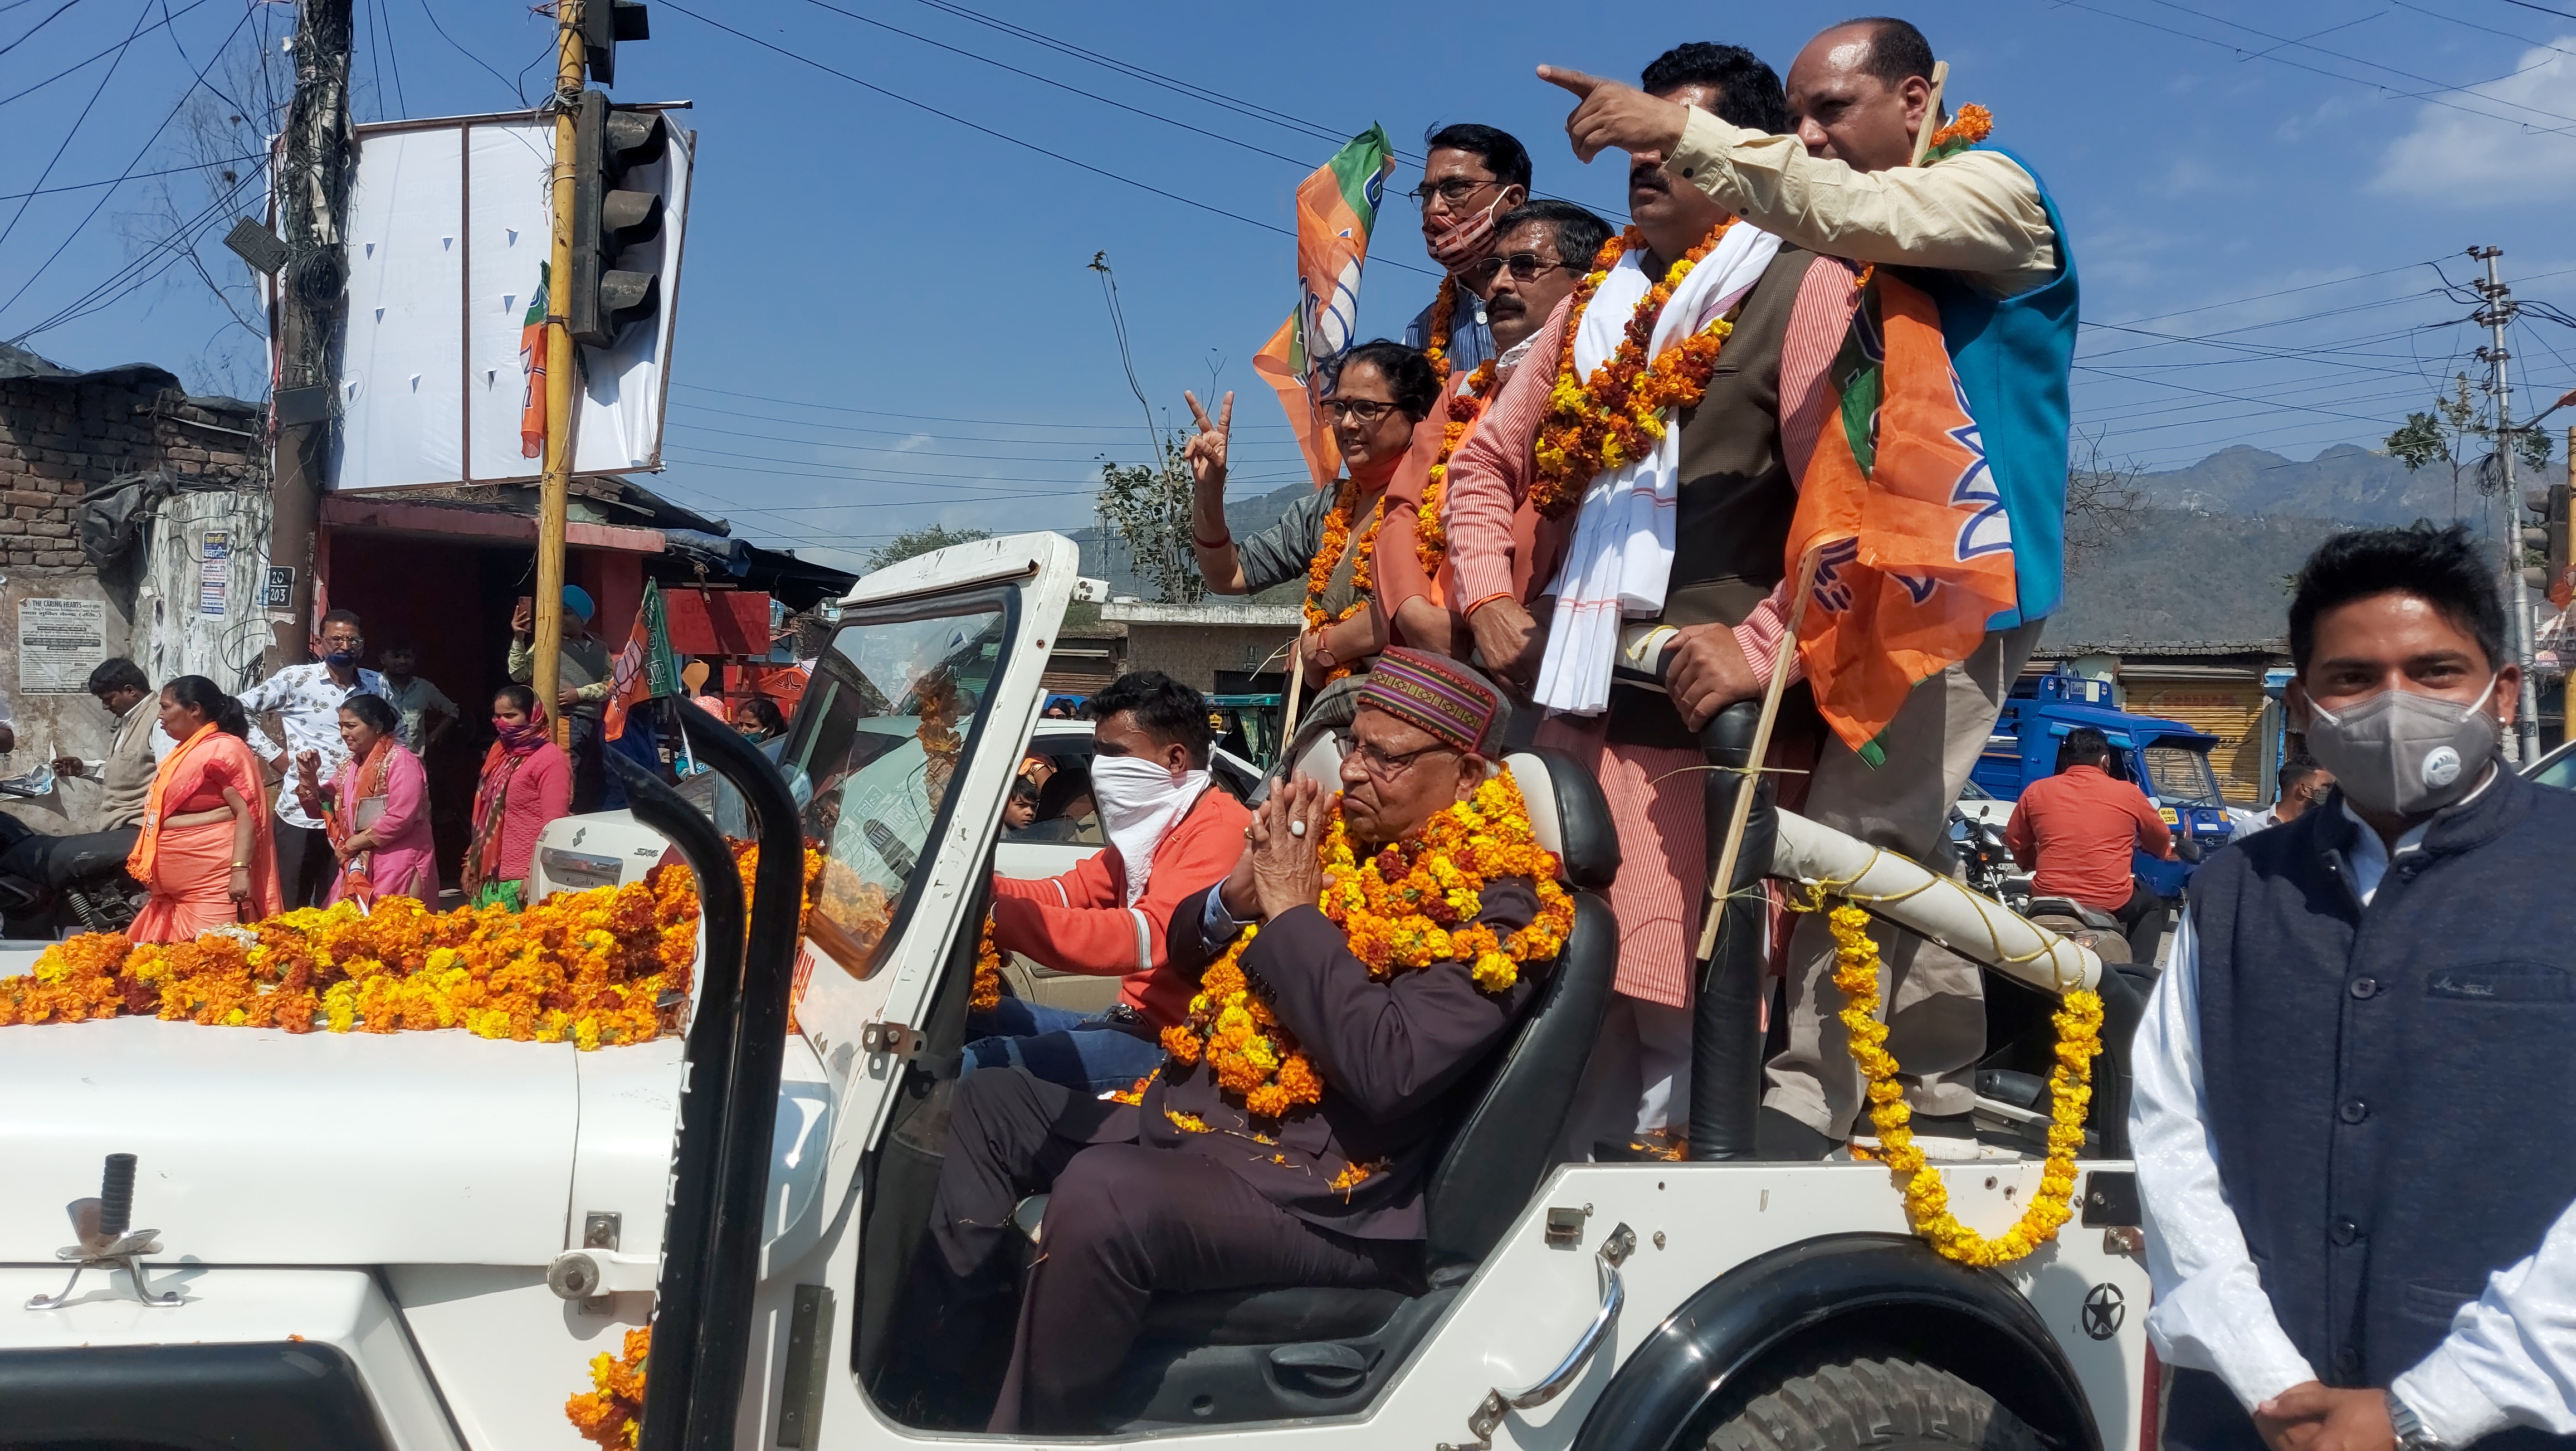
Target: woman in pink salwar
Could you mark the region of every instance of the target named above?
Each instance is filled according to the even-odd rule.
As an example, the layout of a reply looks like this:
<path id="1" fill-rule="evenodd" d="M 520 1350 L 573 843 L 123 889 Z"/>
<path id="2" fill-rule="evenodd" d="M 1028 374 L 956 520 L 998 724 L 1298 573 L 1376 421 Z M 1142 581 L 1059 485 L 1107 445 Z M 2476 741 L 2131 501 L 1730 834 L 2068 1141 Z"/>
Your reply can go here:
<path id="1" fill-rule="evenodd" d="M 340 866 L 327 901 L 355 897 L 363 904 L 388 894 L 435 901 L 438 889 L 424 771 L 418 759 L 394 740 L 399 718 L 391 705 L 376 695 L 352 695 L 339 709 L 338 727 L 351 758 L 328 786 L 318 781 L 319 754 L 307 750 L 298 757 L 297 794 L 306 812 L 324 818 L 329 839 Z"/>

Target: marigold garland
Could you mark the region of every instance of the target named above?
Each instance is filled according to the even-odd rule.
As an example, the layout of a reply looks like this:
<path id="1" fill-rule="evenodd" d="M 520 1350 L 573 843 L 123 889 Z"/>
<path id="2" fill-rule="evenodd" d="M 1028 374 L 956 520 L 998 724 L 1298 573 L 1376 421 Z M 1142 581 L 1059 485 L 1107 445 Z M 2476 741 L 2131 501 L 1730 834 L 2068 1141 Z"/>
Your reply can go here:
<path id="1" fill-rule="evenodd" d="M 1545 517 L 1558 518 L 1573 510 L 1593 478 L 1644 456 L 1665 433 L 1665 412 L 1676 415 L 1699 402 L 1732 324 L 1720 319 L 1649 359 L 1647 351 L 1660 316 L 1679 285 L 1736 224 L 1731 216 L 1675 263 L 1635 306 L 1617 350 L 1586 378 L 1580 376 L 1574 349 L 1584 315 L 1602 283 L 1626 254 L 1647 247 L 1642 232 L 1632 225 L 1599 252 L 1591 272 L 1578 283 L 1562 340 L 1556 378 L 1534 447 L 1539 474 L 1530 493 L 1534 505 Z"/>
<path id="2" fill-rule="evenodd" d="M 1896 1079 L 1900 1065 L 1884 1046 L 1889 1029 L 1878 1019 L 1880 952 L 1868 933 L 1868 913 L 1847 903 L 1832 908 L 1827 919 L 1837 947 L 1834 981 L 1847 1000 L 1838 1017 L 1846 1029 L 1850 1054 L 1866 1078 L 1871 1121 L 1878 1130 L 1881 1156 L 1902 1191 L 1906 1213 L 1915 1232 L 1945 1258 L 1979 1268 L 2017 1261 L 2054 1237 L 2070 1216 L 2083 1128 L 2091 1097 L 2091 1064 L 2101 1049 L 2102 999 L 2082 989 L 2067 993 L 2053 1019 L 2058 1036 L 2050 1079 L 2051 1123 L 2040 1185 L 2016 1225 L 1990 1240 L 1949 1214 L 1946 1181 L 1915 1142 L 1909 1126 L 1911 1113 Z"/>
<path id="3" fill-rule="evenodd" d="M 1415 547 L 1426 576 L 1436 576 L 1444 561 L 1448 544 L 1444 515 L 1446 492 L 1449 462 L 1489 402 L 1497 374 L 1495 361 L 1488 359 L 1471 374 L 1466 389 L 1449 397 L 1443 440 L 1438 457 L 1430 468 L 1415 524 Z"/>
<path id="4" fill-rule="evenodd" d="M 1951 123 L 1937 130 L 1928 144 L 1923 165 L 1928 165 L 1947 158 L 1986 140 L 1993 130 L 1993 115 L 1987 108 L 1975 103 L 1962 104 Z"/>
<path id="5" fill-rule="evenodd" d="M 982 924 L 970 990 L 969 1006 L 971 1010 L 979 1012 L 989 1011 L 998 1006 L 1001 998 L 1000 958 L 996 938 L 996 921 L 989 907 Z"/>
<path id="6" fill-rule="evenodd" d="M 1445 388 L 1453 367 L 1447 351 L 1458 291 L 1457 278 L 1454 274 L 1445 276 L 1437 288 L 1426 334 L 1424 352 L 1440 385 Z"/>
<path id="7" fill-rule="evenodd" d="M 1351 527 L 1360 492 L 1354 480 L 1341 480 L 1335 500 L 1326 517 L 1317 552 L 1310 564 L 1308 586 L 1303 607 L 1307 628 L 1314 631 L 1353 617 L 1366 609 L 1373 594 L 1373 549 L 1384 515 L 1384 491 L 1373 497 L 1369 521 L 1355 544 L 1350 541 Z M 1353 602 L 1338 616 L 1327 615 L 1320 602 L 1347 545 L 1353 552 Z M 1319 684 L 1343 678 L 1353 673 L 1350 664 L 1341 664 L 1328 673 Z"/>
<path id="8" fill-rule="evenodd" d="M 1416 840 L 1389 845 L 1362 859 L 1355 854 L 1337 803 L 1318 851 L 1326 876 L 1317 907 L 1344 929 L 1350 949 L 1380 981 L 1439 962 L 1466 960 L 1478 989 L 1497 994 L 1514 986 L 1522 963 L 1553 959 L 1572 926 L 1572 902 L 1557 883 L 1558 861 L 1535 840 L 1524 797 L 1510 775 L 1501 773 L 1435 816 Z M 1204 973 L 1185 1020 L 1162 1031 L 1161 1042 L 1172 1061 L 1187 1066 L 1206 1061 L 1219 1085 L 1255 1116 L 1275 1119 L 1322 1098 L 1323 1078 L 1241 972 L 1240 960 L 1260 929 L 1248 927 Z M 1504 939 L 1476 920 L 1487 881 L 1524 876 L 1535 882 L 1540 907 L 1533 922 Z"/>
<path id="9" fill-rule="evenodd" d="M 646 1379 L 646 1364 L 651 1333 L 650 1326 L 627 1330 L 618 1356 L 603 1352 L 593 1357 L 589 1365 L 594 1390 L 572 1396 L 565 1404 L 565 1415 L 584 1438 L 609 1451 L 629 1451 L 638 1445 Z"/>
<path id="10" fill-rule="evenodd" d="M 133 944 L 120 934 L 84 934 L 46 948 L 29 975 L 0 979 L 0 1026 L 144 1015 L 204 1025 L 385 1033 L 458 1027 L 485 1039 L 573 1043 L 581 1049 L 646 1042 L 678 1027 L 696 956 L 700 906 L 694 878 L 684 866 L 665 866 L 632 883 L 552 896 L 517 913 L 496 905 L 434 913 L 414 897 L 384 897 L 363 915 L 353 902 L 292 911 L 245 926 L 221 928 L 186 943 Z M 804 908 L 830 879 L 820 853 L 807 852 Z M 747 880 L 757 853 L 745 846 L 736 855 Z"/>

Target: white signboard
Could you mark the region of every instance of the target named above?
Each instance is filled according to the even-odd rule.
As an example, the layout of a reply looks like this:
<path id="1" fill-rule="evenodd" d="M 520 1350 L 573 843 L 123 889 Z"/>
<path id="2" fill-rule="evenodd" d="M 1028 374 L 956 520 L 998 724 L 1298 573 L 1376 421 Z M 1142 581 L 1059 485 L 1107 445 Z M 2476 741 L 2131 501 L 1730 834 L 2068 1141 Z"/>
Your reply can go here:
<path id="1" fill-rule="evenodd" d="M 520 353 L 524 322 L 549 253 L 554 120 L 523 115 L 360 127 L 347 230 L 348 308 L 339 400 L 342 423 L 333 488 L 361 490 L 415 485 L 535 481 L 542 467 L 524 448 L 519 425 L 528 384 Z M 666 206 L 661 237 L 620 254 L 626 268 L 655 271 L 660 280 L 658 309 L 606 348 L 582 348 L 575 412 L 574 471 L 587 474 L 658 471 L 695 134 L 672 123 L 664 158 L 626 173 L 623 187 L 660 193 Z"/>
<path id="2" fill-rule="evenodd" d="M 89 674 L 106 656 L 106 606 L 104 601 L 66 598 L 27 598 L 18 605 L 18 689 L 24 694 L 77 694 L 86 690 Z"/>

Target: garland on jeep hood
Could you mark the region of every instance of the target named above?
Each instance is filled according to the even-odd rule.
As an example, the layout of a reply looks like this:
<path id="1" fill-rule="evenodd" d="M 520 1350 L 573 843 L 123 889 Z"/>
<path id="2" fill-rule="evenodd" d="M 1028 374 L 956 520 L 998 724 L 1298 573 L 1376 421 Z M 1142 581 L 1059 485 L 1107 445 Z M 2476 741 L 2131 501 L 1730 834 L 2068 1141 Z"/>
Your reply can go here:
<path id="1" fill-rule="evenodd" d="M 364 914 L 351 902 L 291 911 L 245 926 L 220 928 L 188 943 L 133 944 L 120 934 L 87 934 L 50 946 L 28 976 L 0 978 L 0 1026 L 145 1015 L 212 1026 L 271 1027 L 294 1033 L 461 1028 L 482 1038 L 575 1043 L 580 1049 L 645 1042 L 677 1028 L 691 980 L 700 911 L 694 876 L 683 866 L 663 866 L 637 883 L 555 895 L 516 914 L 498 905 L 434 913 L 413 897 L 385 897 Z M 825 858 L 807 850 L 802 905 L 809 914 L 825 876 Z M 742 844 L 735 853 L 746 883 L 754 873 L 757 849 Z"/>

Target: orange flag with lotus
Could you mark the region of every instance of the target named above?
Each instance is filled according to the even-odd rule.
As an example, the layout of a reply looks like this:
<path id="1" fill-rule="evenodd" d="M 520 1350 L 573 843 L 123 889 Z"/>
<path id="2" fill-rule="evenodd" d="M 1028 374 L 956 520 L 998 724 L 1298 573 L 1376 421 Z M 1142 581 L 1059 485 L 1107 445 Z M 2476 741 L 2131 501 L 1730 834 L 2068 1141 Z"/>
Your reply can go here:
<path id="1" fill-rule="evenodd" d="M 1829 379 L 1840 394 L 1839 416 L 1827 418 L 1805 475 L 1788 545 L 1788 572 L 1793 579 L 1811 549 L 1820 559 L 1798 630 L 1800 657 L 1820 710 L 1841 739 L 1874 766 L 1885 758 L 1877 742 L 1915 684 L 1974 653 L 1985 637 L 1988 620 L 2017 601 L 2013 539 L 2000 492 L 1944 343 L 1937 307 L 1925 294 L 1882 270 L 1873 274 Z"/>
<path id="2" fill-rule="evenodd" d="M 1391 143 L 1381 127 L 1372 126 L 1301 183 L 1297 190 L 1299 301 L 1279 330 L 1255 355 L 1253 368 L 1277 390 L 1318 489 L 1331 483 L 1341 470 L 1338 449 L 1315 404 L 1309 380 L 1354 343 L 1361 274 L 1386 179 L 1394 167 Z"/>

